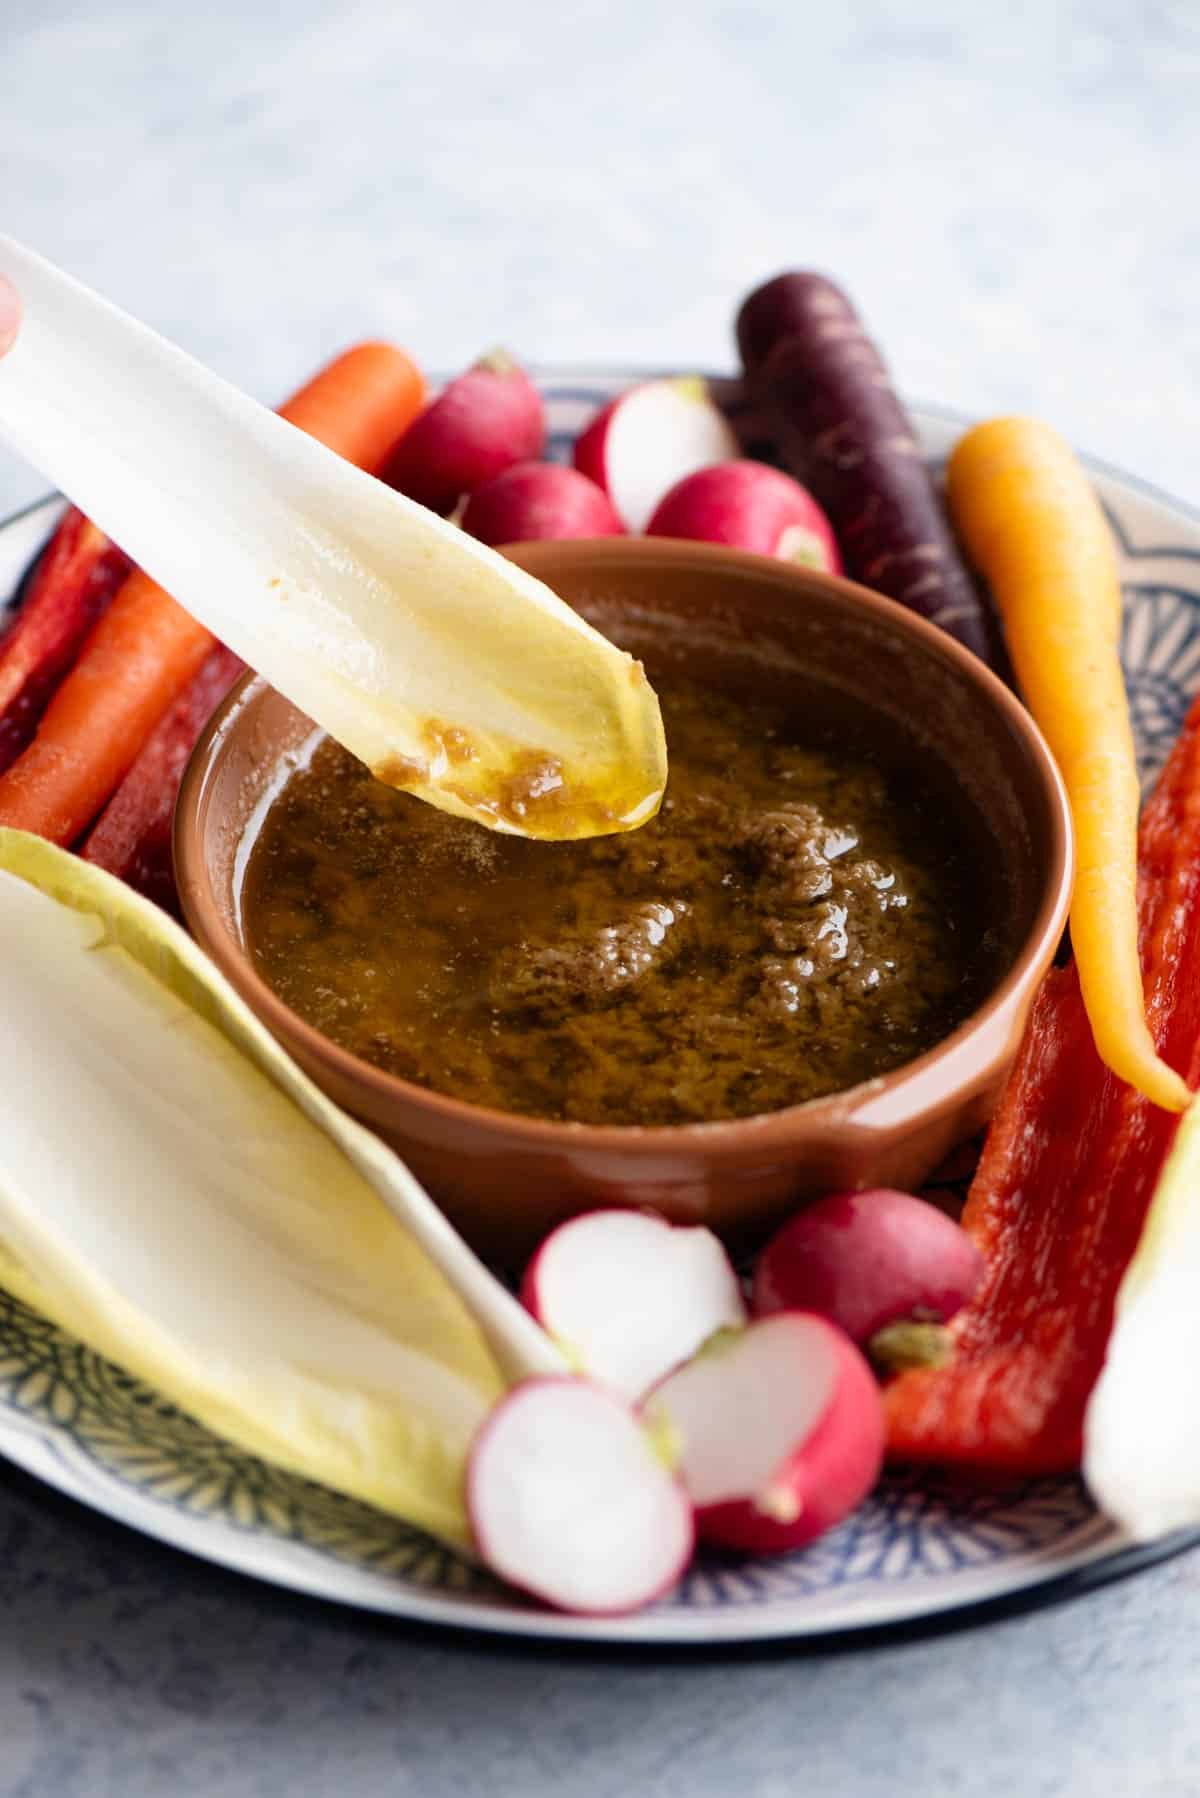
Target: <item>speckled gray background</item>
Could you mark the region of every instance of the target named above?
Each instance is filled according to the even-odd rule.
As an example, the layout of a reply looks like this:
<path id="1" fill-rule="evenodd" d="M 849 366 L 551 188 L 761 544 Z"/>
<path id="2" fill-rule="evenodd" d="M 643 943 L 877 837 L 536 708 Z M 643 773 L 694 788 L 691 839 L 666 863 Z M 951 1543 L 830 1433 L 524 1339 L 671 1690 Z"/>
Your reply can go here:
<path id="1" fill-rule="evenodd" d="M 1187 1798 L 1199 1792 L 1200 1557 L 1183 1558 L 1069 1605 L 956 1633 L 843 1652 L 783 1650 L 694 1654 L 565 1653 L 405 1628 L 283 1597 L 184 1559 L 54 1499 L 19 1476 L 0 1477 L 0 1790 L 10 1798 L 695 1798 Z"/>
<path id="2" fill-rule="evenodd" d="M 908 393 L 975 411 L 1021 408 L 1047 413 L 1084 447 L 1200 501 L 1200 0 L 819 0 L 290 0 L 0 2 L 0 222 L 266 398 L 278 398 L 323 356 L 364 331 L 407 339 L 432 366 L 454 366 L 496 340 L 533 359 L 723 365 L 735 298 L 778 266 L 801 260 L 839 274 L 858 296 Z M 810 1791 L 835 1797 L 1195 1798 L 1200 1786 L 1200 1562 L 1194 1555 L 1067 1606 L 947 1636 L 842 1652 L 741 1653 L 708 1660 L 534 1653 L 387 1626 L 281 1598 L 146 1544 L 0 1471 L 0 1791 L 4 1798 L 408 1798 L 783 1798 Z M 0 453 L 0 515 L 42 489 L 36 474 Z"/>
<path id="3" fill-rule="evenodd" d="M 1032 408 L 1052 414 L 1084 447 L 1168 484 L 1200 491 L 1195 465 L 1200 8 L 1189 0 L 678 0 L 199 0 L 0 0 L 0 206 L 3 223 L 263 397 L 278 398 L 322 357 L 359 332 L 386 332 L 411 341 L 433 366 L 454 366 L 497 339 L 530 358 L 722 364 L 729 355 L 729 317 L 741 291 L 796 259 L 840 273 L 861 301 L 908 393 L 977 410 Z M 0 505 L 39 490 L 11 464 L 0 464 Z"/>

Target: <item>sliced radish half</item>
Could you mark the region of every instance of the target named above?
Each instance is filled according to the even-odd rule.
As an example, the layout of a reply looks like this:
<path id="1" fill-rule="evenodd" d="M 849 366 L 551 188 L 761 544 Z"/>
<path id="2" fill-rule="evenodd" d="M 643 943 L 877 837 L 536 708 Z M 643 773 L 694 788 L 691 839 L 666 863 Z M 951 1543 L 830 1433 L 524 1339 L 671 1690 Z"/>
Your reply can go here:
<path id="1" fill-rule="evenodd" d="M 842 1332 L 822 1318 L 802 1313 L 781 1313 L 715 1342 L 661 1383 L 645 1402 L 645 1416 L 678 1455 L 679 1471 L 693 1503 L 701 1540 L 760 1553 L 784 1552 L 805 1545 L 848 1515 L 875 1485 L 884 1459 L 884 1420 L 879 1390 L 865 1359 Z"/>
<path id="2" fill-rule="evenodd" d="M 503 1579 L 560 1609 L 580 1614 L 609 1615 L 627 1613 L 650 1603 L 674 1586 L 689 1562 L 695 1542 L 692 1509 L 681 1483 L 668 1469 L 636 1413 L 616 1395 L 588 1381 L 564 1376 L 535 1378 L 516 1387 L 496 1406 L 474 1440 L 467 1471 L 467 1506 L 478 1549 L 486 1564 Z"/>
<path id="3" fill-rule="evenodd" d="M 744 1323 L 746 1310 L 740 1286 L 721 1242 L 704 1227 L 677 1227 L 651 1215 L 613 1209 L 586 1214 L 562 1225 L 545 1240 L 526 1271 L 519 1296 L 576 1367 L 632 1400 L 640 1399 L 661 1377 L 688 1359 L 715 1331 Z"/>
<path id="4" fill-rule="evenodd" d="M 706 383 L 698 376 L 659 379 L 635 386 L 613 400 L 595 417 L 574 445 L 575 467 L 595 482 L 609 497 L 628 530 L 642 532 L 662 496 L 682 478 L 697 469 L 739 456 L 739 444 L 730 424 L 710 398 Z"/>

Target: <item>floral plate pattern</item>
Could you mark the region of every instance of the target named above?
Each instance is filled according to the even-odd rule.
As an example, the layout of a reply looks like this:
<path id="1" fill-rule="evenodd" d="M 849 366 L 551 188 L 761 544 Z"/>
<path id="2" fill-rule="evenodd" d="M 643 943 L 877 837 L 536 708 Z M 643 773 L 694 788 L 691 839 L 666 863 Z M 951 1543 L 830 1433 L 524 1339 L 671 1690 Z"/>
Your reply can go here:
<path id="1" fill-rule="evenodd" d="M 527 1604 L 417 1530 L 243 1454 L 17 1302 L 0 1292 L 0 1454 L 77 1500 L 188 1552 L 282 1586 L 377 1611 L 459 1627 L 588 1641 L 711 1644 L 875 1629 L 1003 1601 L 1027 1600 L 1121 1572 L 1147 1558 L 1094 1509 L 1078 1479 L 1044 1479 L 994 1492 L 917 1472 L 890 1476 L 851 1520 L 805 1551 L 773 1561 L 704 1554 L 671 1598 L 633 1619 L 583 1620 L 552 1615 Z M 1095 463 L 1092 471 L 1122 549 L 1126 607 L 1122 642 L 1144 779 L 1160 766 L 1200 680 L 1200 515 Z M 546 376 L 552 453 L 562 456 L 589 413 L 638 376 L 634 371 L 580 369 Z M 13 592 L 60 505 L 51 498 L 0 525 L 0 595 Z M 951 416 L 922 408 L 916 413 L 931 459 L 943 456 L 960 426 Z M 1153 1555 L 1175 1552 L 1191 1539 L 1177 1537 L 1154 1547 Z"/>

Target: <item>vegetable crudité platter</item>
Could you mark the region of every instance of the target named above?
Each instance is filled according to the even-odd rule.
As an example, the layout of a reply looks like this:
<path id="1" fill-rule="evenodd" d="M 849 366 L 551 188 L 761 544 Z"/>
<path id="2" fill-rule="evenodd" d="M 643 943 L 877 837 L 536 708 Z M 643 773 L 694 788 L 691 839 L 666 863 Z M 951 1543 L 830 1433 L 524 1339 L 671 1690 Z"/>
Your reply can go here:
<path id="1" fill-rule="evenodd" d="M 303 1592 L 372 1610 L 460 1627 L 597 1641 L 718 1643 L 869 1629 L 1076 1586 L 1190 1545 L 1190 1534 L 1139 1550 L 1097 1512 L 1076 1477 L 1051 1477 L 996 1494 L 917 1471 L 890 1478 L 847 1524 L 814 1546 L 778 1562 L 711 1554 L 699 1561 L 675 1595 L 641 1616 L 610 1621 L 563 1617 L 525 1603 L 425 1534 L 238 1452 L 16 1301 L 0 1301 L 0 1453 L 64 1493 L 157 1539 L 224 1566 Z M 1112 470 L 1092 469 L 1121 546 L 1126 612 L 1122 650 L 1132 698 L 1142 772 L 1147 783 L 1166 757 L 1200 677 L 1200 516 Z M 642 377 L 642 372 L 581 367 L 541 374 L 555 453 L 562 458 L 596 407 Z M 62 509 L 50 499 L 7 522 L 0 531 L 0 588 L 12 594 Z M 924 446 L 934 462 L 942 460 L 960 427 L 947 414 L 916 408 Z"/>
<path id="2" fill-rule="evenodd" d="M 428 400 L 416 365 L 384 344 L 352 350 L 282 409 L 316 447 L 113 313 L 114 347 L 215 420 L 285 524 L 339 482 L 354 524 L 314 523 L 294 564 L 259 592 L 252 511 L 223 596 L 209 600 L 164 530 L 120 523 L 138 478 L 77 456 L 52 407 L 43 431 L 28 356 L 47 353 L 37 301 L 73 293 L 48 266 L 17 255 L 35 301 L 6 386 L 28 450 L 86 505 L 90 519 L 52 497 L 1 525 L 0 910 L 20 947 L 0 1022 L 10 1073 L 8 1148 L 0 1163 L 0 1454 L 84 1504 L 210 1561 L 322 1598 L 459 1627 L 590 1641 L 713 1643 L 872 1629 L 1069 1591 L 1200 1541 L 1200 1432 L 1172 1421 L 1166 1383 L 1200 1344 L 1191 1292 L 1199 1275 L 1200 1011 L 1187 974 L 1200 932 L 1200 516 L 1115 471 L 1081 463 L 1040 423 L 903 410 L 849 302 L 819 276 L 780 276 L 738 315 L 745 382 L 584 367 L 527 375 L 499 352 Z M 333 1104 L 179 926 L 169 824 L 181 772 L 207 718 L 247 664 L 265 674 L 376 776 L 451 815 L 451 831 L 587 839 L 649 829 L 666 782 L 663 728 L 644 668 L 482 543 L 642 533 L 715 542 L 858 579 L 900 601 L 1018 686 L 1056 759 L 1076 838 L 1070 942 L 1043 978 L 987 1139 L 960 1146 L 920 1198 L 881 1187 L 812 1198 L 739 1270 L 709 1230 L 608 1208 L 566 1221 L 501 1282 L 458 1240 L 394 1151 Z M 803 1014 L 832 1054 L 832 1017 L 896 1021 L 904 929 L 872 940 L 861 919 L 928 903 L 850 821 L 813 805 L 816 750 L 795 751 L 786 732 L 765 759 L 768 810 L 739 812 L 724 887 L 761 886 L 766 1033 Z M 699 929 L 694 886 L 667 904 L 600 877 L 605 929 L 518 947 L 519 1016 L 547 1028 L 611 1004 Z M 673 1115 L 572 1112 L 569 1095 L 531 1113 L 561 1123 L 749 1119 L 780 1102 Z M 199 431 L 195 467 L 198 529 L 238 495 Z M 369 544 L 398 534 L 396 602 Z M 165 432 L 163 494 L 187 473 Z M 1044 970 L 1066 909 L 1066 874 L 1040 961 Z M 861 791 L 893 793 L 885 751 Z M 565 654 L 586 706 L 549 670 Z M 104 312 L 80 289 L 80 330 Z M 433 705 L 458 689 L 458 719 Z"/>

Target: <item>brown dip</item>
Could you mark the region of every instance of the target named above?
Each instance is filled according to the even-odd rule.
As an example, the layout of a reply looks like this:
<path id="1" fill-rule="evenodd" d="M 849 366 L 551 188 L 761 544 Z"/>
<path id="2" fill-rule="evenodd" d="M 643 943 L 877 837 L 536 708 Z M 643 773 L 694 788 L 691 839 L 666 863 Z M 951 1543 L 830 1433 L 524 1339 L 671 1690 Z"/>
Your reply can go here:
<path id="1" fill-rule="evenodd" d="M 962 1022 L 1002 972 L 1005 954 L 983 922 L 993 911 L 986 852 L 962 832 L 960 807 L 847 703 L 813 690 L 787 702 L 732 697 L 677 676 L 656 679 L 671 755 L 667 795 L 659 816 L 633 832 L 559 844 L 494 834 L 386 787 L 334 743 L 324 740 L 271 806 L 249 860 L 241 907 L 256 968 L 294 1010 L 343 1047 L 390 1073 L 482 1105 L 544 1117 L 607 1124 L 675 1124 L 767 1112 L 849 1087 L 917 1056 Z"/>

